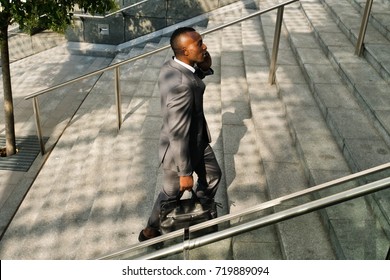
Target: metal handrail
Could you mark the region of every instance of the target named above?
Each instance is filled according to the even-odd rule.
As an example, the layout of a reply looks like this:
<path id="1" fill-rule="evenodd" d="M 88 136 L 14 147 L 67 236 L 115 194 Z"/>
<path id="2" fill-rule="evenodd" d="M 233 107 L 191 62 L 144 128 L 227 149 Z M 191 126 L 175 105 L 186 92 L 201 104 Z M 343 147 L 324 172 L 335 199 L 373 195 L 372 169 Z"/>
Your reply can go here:
<path id="1" fill-rule="evenodd" d="M 332 195 L 285 210 L 260 218 L 223 230 L 186 241 L 143 256 L 136 259 L 156 259 L 168 256 L 177 253 L 183 252 L 231 237 L 257 229 L 306 214 L 331 206 L 357 198 L 385 189 L 390 187 L 390 177 L 374 182 Z"/>
<path id="2" fill-rule="evenodd" d="M 161 48 L 142 54 L 133 57 L 106 67 L 102 69 L 96 70 L 92 72 L 70 80 L 52 87 L 37 92 L 26 96 L 24 99 L 27 100 L 32 98 L 37 97 L 48 92 L 55 90 L 82 80 L 105 72 L 137 60 L 147 57 L 165 50 L 171 47 L 167 45 Z M 285 6 L 294 3 L 300 0 L 291 0 L 278 4 L 266 9 L 261 11 L 255 12 L 251 14 L 218 26 L 198 33 L 202 35 L 206 35 L 213 32 L 218 31 L 225 28 L 230 26 L 260 15 Z"/>
<path id="3" fill-rule="evenodd" d="M 366 3 L 363 15 L 360 29 L 355 50 L 355 55 L 360 56 L 363 54 L 364 46 L 364 40 L 367 28 L 373 2 L 373 0 L 367 0 Z"/>
<path id="4" fill-rule="evenodd" d="M 129 9 L 142 4 L 151 0 L 144 0 L 133 4 L 121 9 L 111 13 L 103 16 L 99 16 L 87 14 L 74 14 L 74 17 L 81 18 L 97 18 L 101 19 L 110 17 L 123 12 Z"/>
<path id="5" fill-rule="evenodd" d="M 225 222 L 255 213 L 280 204 L 285 201 L 300 197 L 305 195 L 309 195 L 315 192 L 327 189 L 328 188 L 337 186 L 365 176 L 374 174 L 390 168 L 390 162 L 385 164 L 359 172 L 309 188 L 278 198 L 266 202 L 235 213 L 227 214 L 217 218 L 189 227 L 189 232 L 191 233 Z M 142 242 L 123 250 L 101 257 L 101 259 L 112 259 L 125 258 L 129 256 L 134 252 L 141 249 L 182 236 L 184 235 L 183 230 L 178 230 L 150 240 Z"/>
<path id="6" fill-rule="evenodd" d="M 77 82 L 103 73 L 107 71 L 112 70 L 116 68 L 134 61 L 147 57 L 167 49 L 171 47 L 168 45 L 158 49 L 139 55 L 133 57 L 129 59 L 119 62 L 116 63 L 106 67 L 89 73 L 70 80 L 57 85 L 37 92 L 26 96 L 24 99 L 27 100 L 34 98 L 47 93 L 54 90 L 64 87 Z"/>
<path id="7" fill-rule="evenodd" d="M 45 153 L 45 148 L 43 138 L 42 128 L 40 123 L 39 101 L 35 99 L 39 97 L 39 96 L 49 92 L 80 81 L 87 78 L 103 73 L 110 70 L 115 70 L 115 89 L 117 104 L 117 117 L 118 129 L 120 129 L 122 121 L 120 98 L 120 82 L 119 67 L 129 63 L 152 55 L 167 49 L 171 47 L 168 45 L 157 49 L 134 57 L 112 65 L 99 70 L 97 70 L 44 90 L 31 94 L 25 97 L 25 100 L 33 99 L 33 103 L 37 133 L 42 155 Z M 205 35 L 213 32 L 218 31 L 230 26 L 260 15 L 274 10 L 278 9 L 277 23 L 275 29 L 275 37 L 274 37 L 272 58 L 269 76 L 270 83 L 273 84 L 275 79 L 277 55 L 278 48 L 283 17 L 284 6 L 291 4 L 300 0 L 290 0 L 279 4 L 278 4 L 264 10 L 258 11 L 251 14 L 213 28 L 200 32 L 201 35 Z"/>

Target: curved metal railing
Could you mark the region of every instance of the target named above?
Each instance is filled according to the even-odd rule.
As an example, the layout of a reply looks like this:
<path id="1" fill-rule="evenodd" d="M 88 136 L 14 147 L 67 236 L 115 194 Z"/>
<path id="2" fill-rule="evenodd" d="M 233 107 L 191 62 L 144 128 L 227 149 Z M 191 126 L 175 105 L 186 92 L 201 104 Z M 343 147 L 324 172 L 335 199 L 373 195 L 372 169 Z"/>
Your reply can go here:
<path id="1" fill-rule="evenodd" d="M 99 259 L 153 259 L 165 257 L 173 254 L 183 252 L 241 234 L 256 229 L 299 216 L 356 198 L 385 189 L 390 187 L 390 176 L 386 176 L 382 179 L 367 183 L 357 187 L 331 195 L 281 211 L 216 232 L 193 239 L 184 241 L 155 252 L 138 255 L 136 253 L 141 250 L 151 247 L 162 242 L 166 242 L 182 236 L 220 224 L 250 215 L 281 204 L 282 202 L 307 195 L 311 195 L 319 191 L 335 187 L 356 180 L 364 181 L 366 176 L 373 175 L 390 169 L 390 162 L 382 165 L 356 173 L 322 184 L 272 200 L 266 202 L 233 214 L 229 214 L 189 227 L 187 234 L 182 230 L 178 230 L 144 242 L 139 243 L 126 249 L 103 256 Z"/>
<path id="2" fill-rule="evenodd" d="M 243 224 L 210 234 L 196 238 L 191 240 L 187 240 L 182 243 L 178 244 L 138 257 L 137 259 L 156 259 L 168 256 L 173 254 L 187 251 L 231 237 L 270 225 L 293 218 L 340 203 L 344 202 L 376 192 L 390 187 L 390 177 L 384 179 L 358 187 L 351 190 L 344 191 L 339 193 L 297 206 L 290 209 L 284 210 Z"/>

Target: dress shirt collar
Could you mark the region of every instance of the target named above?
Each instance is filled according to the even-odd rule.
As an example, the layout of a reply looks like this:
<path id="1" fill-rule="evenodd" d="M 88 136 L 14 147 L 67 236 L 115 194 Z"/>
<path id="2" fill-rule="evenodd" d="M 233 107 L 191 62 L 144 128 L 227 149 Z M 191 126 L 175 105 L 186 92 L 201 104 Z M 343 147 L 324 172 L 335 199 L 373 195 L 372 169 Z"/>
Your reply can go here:
<path id="1" fill-rule="evenodd" d="M 173 57 L 174 61 L 175 61 L 181 65 L 188 69 L 193 73 L 195 73 L 196 69 L 193 67 L 181 61 L 175 57 Z"/>

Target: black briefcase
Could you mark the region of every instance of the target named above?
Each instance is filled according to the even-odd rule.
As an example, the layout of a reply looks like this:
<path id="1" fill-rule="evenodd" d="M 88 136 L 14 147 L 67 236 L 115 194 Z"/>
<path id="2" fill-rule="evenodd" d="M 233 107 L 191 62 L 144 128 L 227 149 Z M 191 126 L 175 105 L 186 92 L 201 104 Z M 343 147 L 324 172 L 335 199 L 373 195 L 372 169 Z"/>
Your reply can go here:
<path id="1" fill-rule="evenodd" d="M 177 199 L 162 201 L 160 212 L 160 230 L 163 234 L 174 231 L 179 229 L 186 228 L 199 223 L 204 222 L 217 217 L 217 208 L 220 204 L 211 199 L 204 201 L 198 198 L 193 190 L 191 190 L 192 194 L 192 197 L 188 199 L 181 199 L 184 192 L 181 193 Z M 216 228 L 215 226 L 211 230 L 215 232 Z"/>

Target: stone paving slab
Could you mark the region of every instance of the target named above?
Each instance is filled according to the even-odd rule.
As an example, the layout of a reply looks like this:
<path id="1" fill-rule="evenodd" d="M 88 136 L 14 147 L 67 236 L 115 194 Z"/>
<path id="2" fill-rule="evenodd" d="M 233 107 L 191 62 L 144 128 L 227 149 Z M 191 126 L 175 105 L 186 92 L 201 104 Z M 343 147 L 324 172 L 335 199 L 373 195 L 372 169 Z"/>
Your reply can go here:
<path id="1" fill-rule="evenodd" d="M 30 100 L 23 100 L 25 96 L 61 82 L 68 77 L 78 76 L 106 66 L 111 60 L 105 58 L 97 57 L 74 56 L 69 54 L 64 46 L 62 45 L 15 62 L 11 64 L 11 73 L 12 77 L 15 117 L 15 123 L 16 137 L 24 137 L 29 135 L 36 136 L 33 114 L 32 103 Z M 68 88 L 68 90 L 58 90 L 55 94 L 56 98 L 43 97 L 39 99 L 42 115 L 43 131 L 45 135 L 52 135 L 46 144 L 48 151 L 56 141 L 63 128 L 65 127 L 71 115 L 78 106 L 82 100 L 81 95 L 85 96 L 85 94 L 91 86 L 91 81 L 74 87 Z M 35 179 L 41 168 L 47 158 L 48 154 L 43 156 L 38 155 L 27 172 L 23 172 L 3 171 L 1 175 L 2 179 L 0 183 L 1 195 L 1 214 L 0 223 L 1 235 L 3 234 L 11 218 Z M 50 110 L 45 106 L 56 107 L 55 113 L 47 114 Z M 3 95 L 1 86 L 0 93 L 0 106 L 3 107 Z M 3 117 L 0 120 L 0 126 L 4 128 Z M 72 92 L 78 92 L 75 96 Z M 0 133 L 5 133 L 1 129 Z M 49 61 L 47 57 L 51 58 Z"/>

